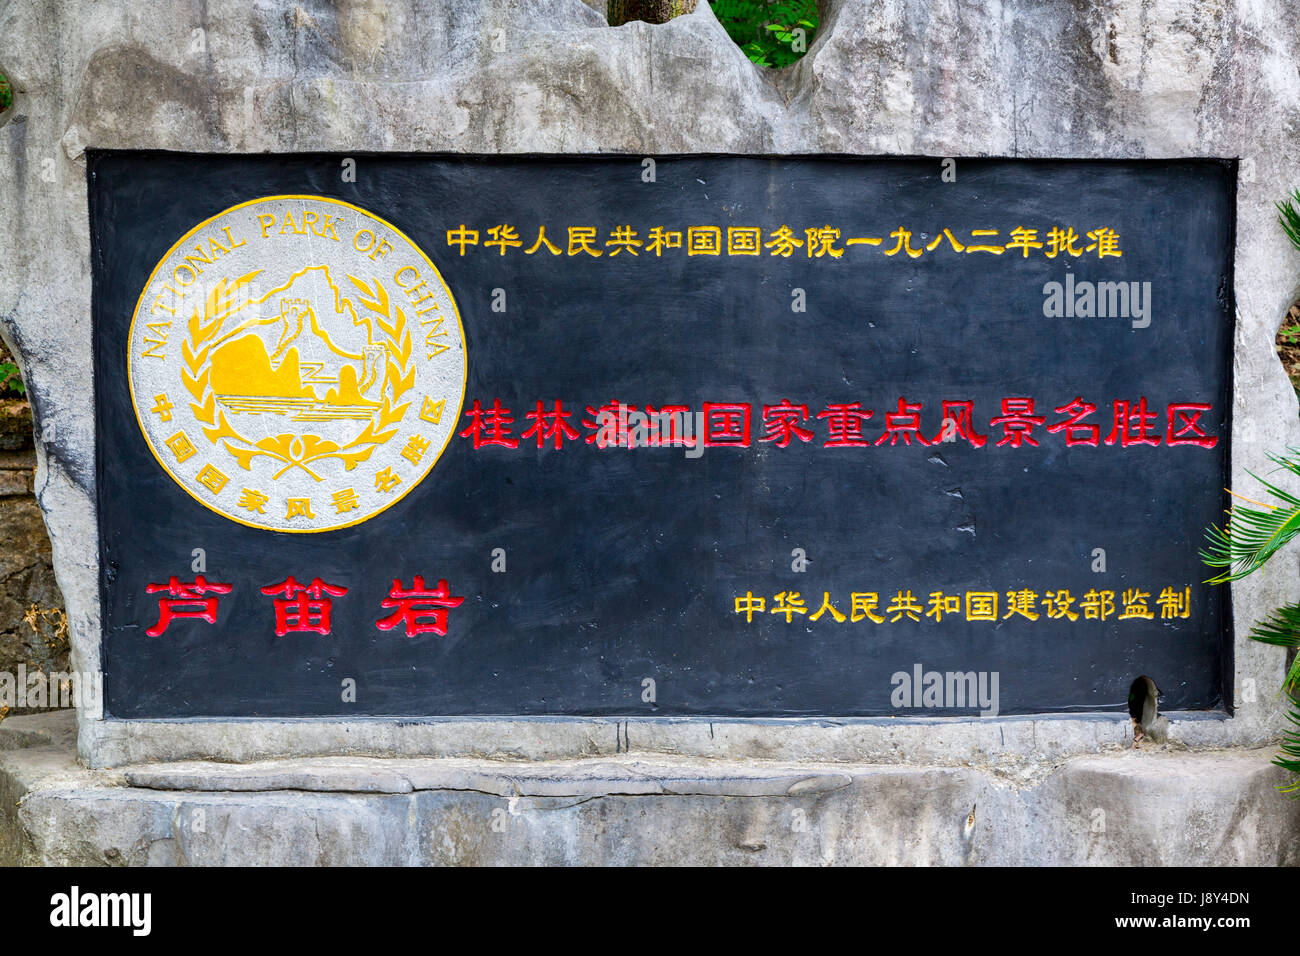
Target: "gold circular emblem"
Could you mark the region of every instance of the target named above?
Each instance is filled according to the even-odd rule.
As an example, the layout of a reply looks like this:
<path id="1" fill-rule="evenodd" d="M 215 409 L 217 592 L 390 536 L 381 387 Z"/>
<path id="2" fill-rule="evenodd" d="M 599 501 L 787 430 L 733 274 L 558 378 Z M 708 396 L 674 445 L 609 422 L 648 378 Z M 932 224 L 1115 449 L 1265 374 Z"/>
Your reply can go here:
<path id="1" fill-rule="evenodd" d="M 137 303 L 129 335 L 128 376 L 135 415 L 153 455 L 177 483 L 204 506 L 244 525 L 284 532 L 319 532 L 359 524 L 398 501 L 424 478 L 445 449 L 459 420 L 466 385 L 467 357 L 463 330 L 453 297 L 434 264 L 408 237 L 382 219 L 347 202 L 311 195 L 277 195 L 235 205 L 187 232 L 157 264 Z"/>

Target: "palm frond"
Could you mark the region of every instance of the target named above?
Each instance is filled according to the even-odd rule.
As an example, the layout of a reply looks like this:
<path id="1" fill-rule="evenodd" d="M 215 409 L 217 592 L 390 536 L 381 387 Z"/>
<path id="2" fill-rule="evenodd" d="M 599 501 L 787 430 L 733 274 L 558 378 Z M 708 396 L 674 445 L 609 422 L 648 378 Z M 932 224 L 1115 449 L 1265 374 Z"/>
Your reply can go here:
<path id="1" fill-rule="evenodd" d="M 1284 734 L 1279 753 L 1272 762 L 1295 776 L 1288 784 L 1279 787 L 1278 789 L 1294 798 L 1300 798 L 1300 700 L 1293 693 L 1289 696 L 1290 708 L 1286 715 L 1291 727 Z"/>
<path id="2" fill-rule="evenodd" d="M 1293 603 L 1276 608 L 1270 616 L 1253 627 L 1250 635 L 1254 640 L 1273 645 L 1291 648 L 1300 647 L 1300 603 Z"/>
<path id="3" fill-rule="evenodd" d="M 1223 568 L 1222 572 L 1209 579 L 1209 583 L 1226 583 L 1240 579 L 1256 571 L 1283 547 L 1300 534 L 1300 498 L 1253 474 L 1249 473 L 1281 503 L 1277 505 L 1254 501 L 1260 508 L 1239 506 L 1231 509 L 1223 528 L 1211 527 L 1206 531 L 1207 545 L 1200 552 L 1200 559 L 1210 567 Z M 1269 458 L 1282 469 L 1300 477 L 1300 450 L 1290 447 L 1286 455 L 1269 454 Z"/>
<path id="4" fill-rule="evenodd" d="M 1207 543 L 1200 553 L 1202 561 L 1212 567 L 1224 569 L 1208 583 L 1224 583 L 1237 580 L 1255 571 L 1300 533 L 1300 498 L 1281 488 L 1250 473 L 1279 503 L 1273 504 L 1244 498 L 1234 492 L 1230 493 L 1259 507 L 1233 506 L 1223 528 L 1211 527 L 1206 531 Z M 1293 798 L 1300 798 L 1300 697 L 1296 694 L 1300 681 L 1300 655 L 1296 655 L 1279 692 L 1287 695 L 1289 728 L 1284 731 L 1279 753 L 1272 762 L 1292 775 L 1291 780 L 1278 788 Z M 1278 607 L 1251 629 L 1250 638 L 1265 644 L 1293 649 L 1300 648 L 1300 601 Z M 1278 203 L 1288 235 L 1300 249 L 1300 214 L 1289 200 L 1284 206 Z M 1281 469 L 1300 477 L 1300 449 L 1288 448 L 1285 455 L 1269 454 L 1269 458 Z M 1293 196 L 1300 204 L 1300 189 Z"/>
<path id="5" fill-rule="evenodd" d="M 1270 645 L 1288 648 L 1300 648 L 1300 602 L 1277 607 L 1266 619 L 1258 623 L 1251 629 L 1250 636 L 1253 640 Z M 1300 655 L 1296 655 L 1283 682 L 1282 691 L 1294 692 L 1300 679 Z"/>
<path id="6" fill-rule="evenodd" d="M 1284 231 L 1294 246 L 1300 249 L 1300 211 L 1295 204 L 1300 204 L 1300 189 L 1296 189 L 1288 199 L 1275 204 L 1279 211 L 1279 221 Z"/>

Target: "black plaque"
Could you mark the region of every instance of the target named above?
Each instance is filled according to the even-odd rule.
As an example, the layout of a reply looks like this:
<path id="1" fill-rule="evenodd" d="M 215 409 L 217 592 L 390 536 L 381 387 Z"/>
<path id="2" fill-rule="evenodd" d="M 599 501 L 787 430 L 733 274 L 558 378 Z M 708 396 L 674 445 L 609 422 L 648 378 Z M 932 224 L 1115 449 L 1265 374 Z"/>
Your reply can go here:
<path id="1" fill-rule="evenodd" d="M 952 182 L 937 158 L 687 156 L 658 158 L 651 182 L 640 156 L 356 156 L 353 183 L 340 155 L 214 156 L 109 151 L 89 156 L 105 712 L 110 718 L 511 715 L 862 716 L 971 713 L 971 708 L 900 693 L 896 674 L 997 673 L 1001 713 L 1123 711 L 1133 678 L 1151 675 L 1170 709 L 1223 709 L 1231 673 L 1228 593 L 1208 586 L 1196 554 L 1205 526 L 1221 519 L 1228 464 L 1235 166 L 1229 162 L 959 159 Z M 206 507 L 158 464 L 133 410 L 127 374 L 128 333 L 137 301 L 159 260 L 195 225 L 243 202 L 274 195 L 333 197 L 384 218 L 427 254 L 458 304 L 469 369 L 452 441 L 418 486 L 373 518 L 339 530 L 294 535 L 244 526 Z M 261 590 L 293 576 L 349 589 L 333 599 L 329 633 L 277 630 L 272 598 Z M 446 612 L 445 634 L 379 629 L 395 579 L 409 589 L 417 575 L 465 601 Z M 707 411 L 708 446 L 682 448 L 665 429 L 633 448 L 602 406 Z M 213 621 L 178 616 L 156 637 L 166 581 L 195 582 L 194 549 L 205 555 L 205 581 L 227 583 Z M 475 430 L 474 402 L 511 411 L 510 448 Z M 527 435 L 530 413 L 560 401 L 574 433 Z M 1079 316 L 1087 287 L 1102 297 L 1105 315 Z M 731 428 L 748 405 L 748 444 Z"/>

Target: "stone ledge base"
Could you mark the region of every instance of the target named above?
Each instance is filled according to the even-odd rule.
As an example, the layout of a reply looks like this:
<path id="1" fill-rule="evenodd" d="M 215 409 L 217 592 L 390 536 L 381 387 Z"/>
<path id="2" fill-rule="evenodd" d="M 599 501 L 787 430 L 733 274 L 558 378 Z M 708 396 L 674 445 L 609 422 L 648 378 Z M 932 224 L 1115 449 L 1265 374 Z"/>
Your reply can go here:
<path id="1" fill-rule="evenodd" d="M 1300 862 L 1300 803 L 1276 792 L 1285 775 L 1270 764 L 1272 748 L 1225 751 L 1130 751 L 1078 757 L 1010 778 L 996 768 L 710 760 L 647 754 L 592 759 L 521 762 L 411 758 L 305 758 L 236 765 L 197 761 L 93 771 L 76 764 L 71 714 L 57 713 L 6 720 L 0 727 L 0 863 L 58 865 L 794 864 L 1007 865 L 1293 865 Z"/>

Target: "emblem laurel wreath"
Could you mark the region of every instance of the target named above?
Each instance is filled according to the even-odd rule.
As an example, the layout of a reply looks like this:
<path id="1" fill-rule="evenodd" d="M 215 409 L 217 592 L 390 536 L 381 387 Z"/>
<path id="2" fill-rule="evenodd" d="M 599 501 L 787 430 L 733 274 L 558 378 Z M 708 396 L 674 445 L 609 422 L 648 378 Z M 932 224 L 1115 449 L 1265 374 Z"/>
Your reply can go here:
<path id="1" fill-rule="evenodd" d="M 253 457 L 266 456 L 285 465 L 271 479 L 277 479 L 291 468 L 300 467 L 318 481 L 322 479 L 307 466 L 330 457 L 342 461 L 348 472 L 370 457 L 375 448 L 391 440 L 411 403 L 396 404 L 414 385 L 415 371 L 411 357 L 412 342 L 404 311 L 392 303 L 382 283 L 376 277 L 373 288 L 363 280 L 351 275 L 347 276 L 360 292 L 359 301 L 375 318 L 376 325 L 382 331 L 388 377 L 382 401 L 358 437 L 343 446 L 313 434 L 280 434 L 254 442 L 240 434 L 217 406 L 215 393 L 210 386 L 211 343 L 216 340 L 225 320 L 239 309 L 238 294 L 261 273 L 258 269 L 229 282 L 223 277 L 206 298 L 201 314 L 197 306 L 188 324 L 188 337 L 182 344 L 183 359 L 182 379 L 193 400 L 190 407 L 210 442 L 222 444 L 244 470 L 250 470 Z"/>

